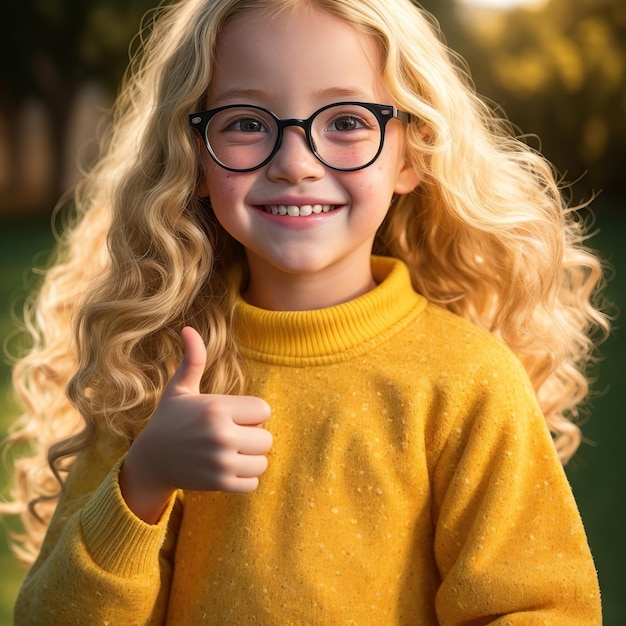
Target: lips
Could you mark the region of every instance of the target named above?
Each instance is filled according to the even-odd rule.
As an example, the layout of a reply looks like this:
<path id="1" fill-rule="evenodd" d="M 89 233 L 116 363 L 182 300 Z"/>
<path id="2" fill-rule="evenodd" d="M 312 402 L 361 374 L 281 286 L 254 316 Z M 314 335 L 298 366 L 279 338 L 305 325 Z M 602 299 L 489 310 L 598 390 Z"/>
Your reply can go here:
<path id="1" fill-rule="evenodd" d="M 261 208 L 267 213 L 275 215 L 284 215 L 292 217 L 304 217 L 316 214 L 327 213 L 336 209 L 338 205 L 323 204 L 305 205 L 286 205 L 280 204 L 278 205 L 262 205 Z"/>

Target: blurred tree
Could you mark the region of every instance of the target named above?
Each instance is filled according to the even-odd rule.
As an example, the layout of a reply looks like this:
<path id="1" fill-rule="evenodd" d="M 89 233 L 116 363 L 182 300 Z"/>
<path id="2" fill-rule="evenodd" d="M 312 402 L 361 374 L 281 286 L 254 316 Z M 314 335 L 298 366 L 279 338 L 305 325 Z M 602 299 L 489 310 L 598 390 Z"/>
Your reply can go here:
<path id="1" fill-rule="evenodd" d="M 541 11 L 518 10 L 504 13 L 484 13 L 469 22 L 472 38 L 465 43 L 463 52 L 470 62 L 479 91 L 503 106 L 510 119 L 519 127 L 540 137 L 543 151 L 570 180 L 585 176 L 577 187 L 584 196 L 601 189 L 617 193 L 626 192 L 626 178 L 623 173 L 626 151 L 626 4 L 621 0 L 553 0 Z"/>
<path id="2" fill-rule="evenodd" d="M 41 101 L 49 115 L 54 153 L 52 179 L 60 184 L 65 138 L 73 103 L 79 88 L 88 80 L 95 79 L 115 89 L 128 62 L 128 45 L 138 29 L 141 17 L 147 10 L 155 5 L 154 0 L 32 0 L 7 2 L 3 7 L 3 19 L 0 23 L 0 56 L 3 60 L 0 78 L 0 114 L 8 121 L 9 143 L 15 147 L 17 140 L 14 122 L 25 99 L 31 97 Z M 51 190 L 52 196 L 57 197 L 62 190 L 58 188 Z"/>
<path id="3" fill-rule="evenodd" d="M 459 31 L 460 25 L 457 14 L 455 11 L 456 0 L 413 0 L 415 4 L 423 8 L 434 16 L 437 20 L 446 41 L 453 48 L 459 37 Z"/>

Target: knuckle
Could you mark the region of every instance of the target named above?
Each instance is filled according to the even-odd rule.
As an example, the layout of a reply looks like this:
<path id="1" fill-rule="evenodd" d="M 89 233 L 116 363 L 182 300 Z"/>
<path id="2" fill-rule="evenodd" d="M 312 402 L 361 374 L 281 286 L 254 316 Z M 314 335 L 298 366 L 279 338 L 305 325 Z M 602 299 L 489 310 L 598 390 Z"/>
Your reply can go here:
<path id="1" fill-rule="evenodd" d="M 204 415 L 210 419 L 216 419 L 218 420 L 223 419 L 229 415 L 228 407 L 223 397 L 215 395 L 207 395 L 204 400 Z"/>
<path id="2" fill-rule="evenodd" d="M 233 450 L 237 448 L 238 439 L 235 431 L 231 428 L 221 426 L 223 427 L 218 428 L 213 431 L 213 441 L 219 448 L 227 450 Z"/>
<path id="3" fill-rule="evenodd" d="M 205 417 L 204 423 L 205 435 L 208 445 L 222 449 L 235 449 L 237 446 L 237 441 L 238 437 L 233 424 L 230 420 L 219 418 L 213 416 Z"/>
<path id="4" fill-rule="evenodd" d="M 227 478 L 235 474 L 236 462 L 235 454 L 228 452 L 220 452 L 222 453 L 215 454 L 213 458 L 213 465 L 219 476 Z"/>

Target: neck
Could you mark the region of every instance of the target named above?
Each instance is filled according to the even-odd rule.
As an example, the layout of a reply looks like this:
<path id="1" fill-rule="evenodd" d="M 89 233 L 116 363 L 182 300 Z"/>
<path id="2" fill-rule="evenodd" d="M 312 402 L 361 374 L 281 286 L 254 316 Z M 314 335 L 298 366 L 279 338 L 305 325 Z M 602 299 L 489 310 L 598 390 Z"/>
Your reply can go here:
<path id="1" fill-rule="evenodd" d="M 372 260 L 372 268 L 378 286 L 361 297 L 339 305 L 317 310 L 269 310 L 251 305 L 242 298 L 237 298 L 233 319 L 238 348 L 244 353 L 266 362 L 299 365 L 313 365 L 319 359 L 326 363 L 333 359 L 345 359 L 355 355 L 354 350 L 361 354 L 365 344 L 369 346 L 385 341 L 418 314 L 426 308 L 427 302 L 412 289 L 408 268 L 399 260 L 374 256 Z"/>
<path id="2" fill-rule="evenodd" d="M 287 273 L 265 265 L 261 266 L 255 262 L 249 263 L 250 271 L 249 283 L 243 295 L 244 300 L 255 307 L 277 311 L 303 311 L 323 309 L 350 301 L 370 291 L 377 285 L 373 277 L 368 255 L 367 262 L 355 267 L 353 264 L 325 269 L 318 272 Z"/>

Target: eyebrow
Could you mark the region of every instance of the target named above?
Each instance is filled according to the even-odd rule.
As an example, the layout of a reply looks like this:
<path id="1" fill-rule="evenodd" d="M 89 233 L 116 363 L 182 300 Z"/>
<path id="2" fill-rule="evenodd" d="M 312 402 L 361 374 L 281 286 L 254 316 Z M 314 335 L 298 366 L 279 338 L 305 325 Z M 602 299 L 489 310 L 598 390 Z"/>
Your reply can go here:
<path id="1" fill-rule="evenodd" d="M 218 92 L 213 99 L 217 102 L 233 98 L 248 99 L 262 99 L 268 97 L 268 93 L 262 90 L 258 89 L 231 88 Z"/>
<path id="2" fill-rule="evenodd" d="M 370 100 L 373 98 L 373 94 L 368 93 L 360 88 L 352 87 L 334 87 L 331 88 L 320 90 L 314 93 L 315 97 L 321 100 L 327 98 L 344 98 L 353 99 L 353 98 Z"/>
<path id="3" fill-rule="evenodd" d="M 313 92 L 314 99 L 322 101 L 338 98 L 341 99 L 360 99 L 371 100 L 374 95 L 366 93 L 363 89 L 347 87 L 333 87 L 331 88 L 323 89 Z M 232 99 L 260 101 L 271 99 L 271 93 L 260 89 L 247 89 L 235 87 L 218 92 L 212 100 L 215 102 L 220 102 Z"/>

